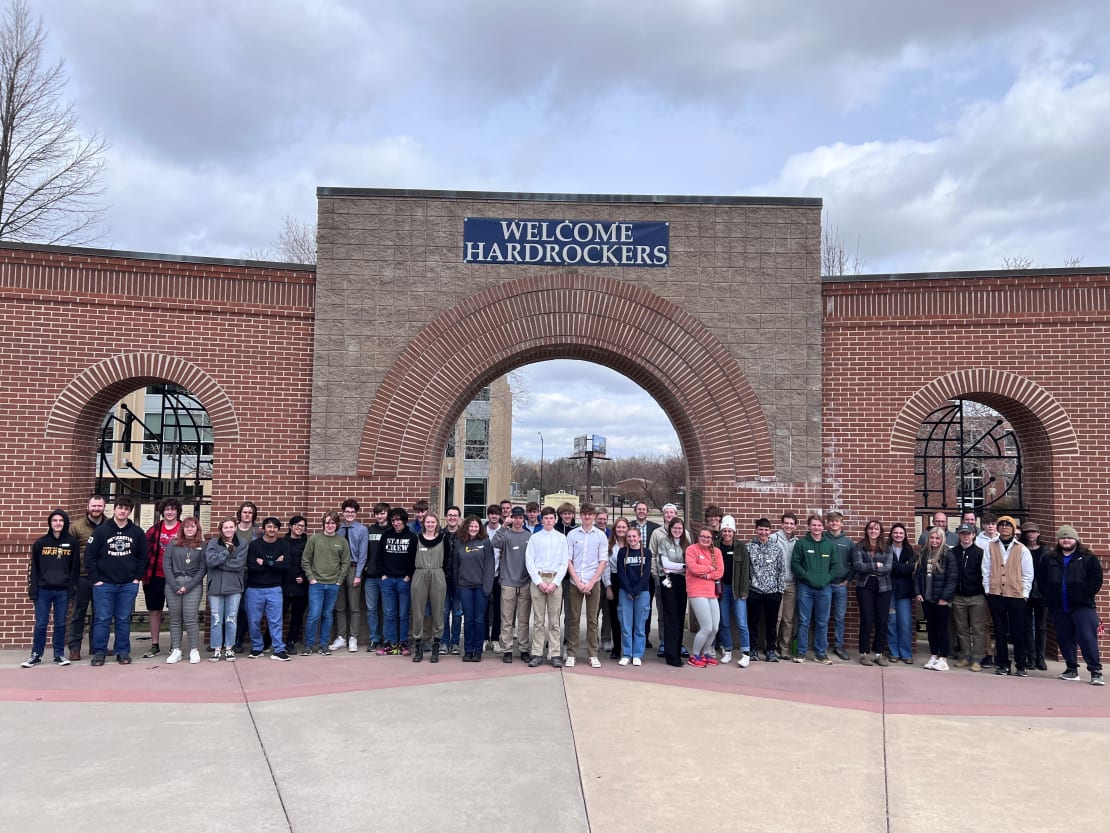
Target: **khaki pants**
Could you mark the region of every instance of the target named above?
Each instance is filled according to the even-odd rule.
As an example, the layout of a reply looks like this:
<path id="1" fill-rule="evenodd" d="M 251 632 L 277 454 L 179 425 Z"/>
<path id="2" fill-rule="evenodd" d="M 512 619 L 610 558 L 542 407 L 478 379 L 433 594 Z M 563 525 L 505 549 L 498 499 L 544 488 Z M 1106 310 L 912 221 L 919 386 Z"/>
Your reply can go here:
<path id="1" fill-rule="evenodd" d="M 953 617 L 960 642 L 960 648 L 967 660 L 978 662 L 983 656 L 992 653 L 987 641 L 986 620 L 988 606 L 985 595 L 969 596 L 957 596 L 952 601 Z"/>
<path id="2" fill-rule="evenodd" d="M 557 585 L 552 593 L 546 594 L 540 590 L 538 585 L 533 584 L 530 588 L 532 608 L 531 649 L 530 653 L 534 657 L 542 657 L 545 640 L 549 648 L 548 659 L 560 656 L 562 645 L 562 587 Z"/>
<path id="3" fill-rule="evenodd" d="M 797 607 L 797 584 L 787 582 L 782 597 L 778 630 L 778 653 L 784 656 L 789 656 L 792 651 L 792 642 L 794 635 Z"/>
<path id="4" fill-rule="evenodd" d="M 352 562 L 349 566 L 347 575 L 339 590 L 334 612 L 336 627 L 336 636 L 344 638 L 353 637 L 358 638 L 359 632 L 363 587 L 354 585 L 354 580 L 357 576 L 356 563 Z"/>
<path id="5" fill-rule="evenodd" d="M 529 652 L 531 647 L 529 637 L 529 622 L 532 606 L 532 587 L 530 583 L 520 587 L 501 586 L 500 613 L 500 644 L 503 652 Z"/>
<path id="6" fill-rule="evenodd" d="M 600 602 L 604 589 L 599 581 L 589 595 L 585 595 L 572 583 L 569 588 L 569 596 L 567 604 L 569 610 L 568 623 L 569 631 L 567 635 L 567 657 L 577 657 L 581 634 L 581 613 L 584 600 L 587 613 L 587 644 L 589 657 L 597 657 L 599 650 L 599 618 Z"/>

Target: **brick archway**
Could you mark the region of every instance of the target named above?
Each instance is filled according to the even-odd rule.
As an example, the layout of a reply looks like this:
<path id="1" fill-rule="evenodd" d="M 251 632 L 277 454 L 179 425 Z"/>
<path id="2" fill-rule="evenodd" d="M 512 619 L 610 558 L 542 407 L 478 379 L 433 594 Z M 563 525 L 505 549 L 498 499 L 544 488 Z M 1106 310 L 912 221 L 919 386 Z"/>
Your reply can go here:
<path id="1" fill-rule="evenodd" d="M 74 438 L 91 439 L 99 429 L 100 423 L 108 409 L 123 396 L 135 389 L 159 382 L 168 382 L 182 386 L 200 401 L 207 411 L 212 424 L 214 436 L 221 442 L 236 442 L 239 437 L 239 425 L 232 403 L 218 383 L 208 374 L 192 363 L 175 356 L 149 352 L 120 354 L 101 361 L 79 373 L 59 394 L 46 420 L 44 435 L 47 439 L 69 440 Z"/>
<path id="2" fill-rule="evenodd" d="M 436 481 L 447 435 L 464 406 L 484 384 L 522 365 L 553 359 L 579 359 L 608 366 L 636 382 L 655 398 L 674 426 L 688 460 L 691 487 L 713 493 L 743 480 L 774 477 L 772 445 L 767 422 L 751 385 L 727 349 L 702 323 L 660 296 L 626 281 L 570 272 L 524 278 L 478 292 L 432 320 L 405 349 L 380 386 L 368 412 L 359 449 L 358 475 L 412 483 L 413 491 L 426 489 Z"/>
<path id="3" fill-rule="evenodd" d="M 1054 455 L 1079 454 L 1079 443 L 1068 414 L 1048 391 L 1028 379 L 1010 372 L 985 368 L 975 368 L 951 373 L 934 380 L 917 391 L 906 403 L 894 421 L 890 438 L 890 453 L 913 455 L 917 436 L 925 417 L 948 400 L 961 397 L 975 400 L 996 410 L 1008 418 L 1021 435 L 1024 426 L 1026 434 L 1042 434 Z"/>

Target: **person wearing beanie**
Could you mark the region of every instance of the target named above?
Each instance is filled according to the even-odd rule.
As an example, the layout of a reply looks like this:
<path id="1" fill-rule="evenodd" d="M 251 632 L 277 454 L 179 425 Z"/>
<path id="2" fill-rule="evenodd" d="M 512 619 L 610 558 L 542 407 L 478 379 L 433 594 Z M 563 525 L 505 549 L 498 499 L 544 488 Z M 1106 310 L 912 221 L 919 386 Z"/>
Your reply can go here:
<path id="1" fill-rule="evenodd" d="M 995 640 L 994 662 L 996 675 L 1007 675 L 1011 673 L 1008 641 L 1007 636 L 1013 639 L 1017 677 L 1028 676 L 1025 665 L 1026 649 L 1028 600 L 1033 580 L 1033 559 L 1027 548 L 1016 539 L 1014 521 L 1008 516 L 1002 516 L 996 523 L 998 538 L 990 542 L 984 553 L 982 565 L 982 580 L 994 626 Z"/>
<path id="2" fill-rule="evenodd" d="M 1081 651 L 1091 676 L 1090 683 L 1097 686 L 1104 685 L 1098 642 L 1099 619 L 1095 606 L 1095 600 L 1103 585 L 1103 571 L 1099 560 L 1082 542 L 1075 528 L 1070 525 L 1063 525 L 1058 530 L 1056 548 L 1044 555 L 1041 579 L 1041 592 L 1054 621 L 1058 645 L 1067 667 L 1058 679 L 1069 681 L 1078 681 L 1077 644 Z"/>
<path id="3" fill-rule="evenodd" d="M 739 667 L 747 667 L 751 660 L 751 647 L 747 613 L 747 603 L 750 586 L 750 560 L 746 544 L 737 537 L 735 519 L 730 515 L 725 515 L 721 522 L 719 547 L 721 551 L 724 567 L 719 598 L 720 624 L 717 634 L 722 652 L 721 663 L 728 664 L 732 659 L 732 622 L 735 618 L 740 643 L 741 656 L 737 659 Z"/>

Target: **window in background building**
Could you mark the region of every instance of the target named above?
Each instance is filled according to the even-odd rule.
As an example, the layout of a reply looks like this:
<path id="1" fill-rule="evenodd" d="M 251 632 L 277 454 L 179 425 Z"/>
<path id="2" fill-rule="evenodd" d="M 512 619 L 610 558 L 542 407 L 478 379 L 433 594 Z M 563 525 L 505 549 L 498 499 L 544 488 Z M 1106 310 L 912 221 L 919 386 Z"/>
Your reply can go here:
<path id="1" fill-rule="evenodd" d="M 466 441 L 465 450 L 465 460 L 489 460 L 489 419 L 466 418 L 465 430 Z"/>
<path id="2" fill-rule="evenodd" d="M 468 477 L 464 479 L 463 511 L 464 515 L 475 515 L 480 518 L 485 518 L 485 510 L 488 504 L 487 495 L 487 488 L 488 480 L 484 478 L 472 478 Z"/>

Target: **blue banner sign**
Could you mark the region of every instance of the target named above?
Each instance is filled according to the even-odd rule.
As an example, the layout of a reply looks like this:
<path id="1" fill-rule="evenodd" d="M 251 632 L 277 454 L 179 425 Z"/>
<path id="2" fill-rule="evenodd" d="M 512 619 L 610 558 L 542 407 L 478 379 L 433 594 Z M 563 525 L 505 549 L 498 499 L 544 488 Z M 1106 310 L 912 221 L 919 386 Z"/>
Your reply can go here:
<path id="1" fill-rule="evenodd" d="M 655 267 L 667 267 L 669 260 L 669 222 L 641 222 L 469 218 L 464 219 L 464 240 L 463 259 L 465 263 L 536 265 Z"/>

